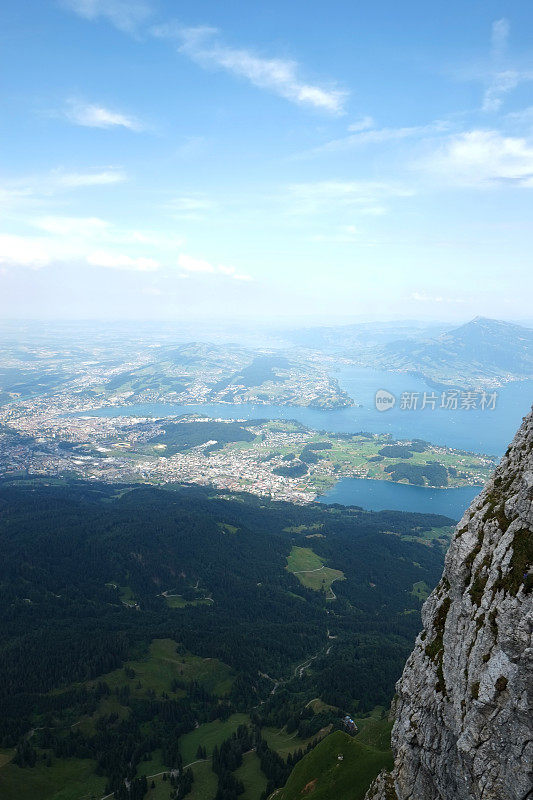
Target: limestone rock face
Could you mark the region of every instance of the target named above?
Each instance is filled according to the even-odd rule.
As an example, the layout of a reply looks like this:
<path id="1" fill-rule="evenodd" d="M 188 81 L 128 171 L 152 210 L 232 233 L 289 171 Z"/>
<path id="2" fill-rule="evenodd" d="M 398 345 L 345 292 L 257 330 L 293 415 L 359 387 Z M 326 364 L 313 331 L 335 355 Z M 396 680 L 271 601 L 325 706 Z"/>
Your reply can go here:
<path id="1" fill-rule="evenodd" d="M 491 480 L 469 508 L 456 529 L 447 555 L 442 579 L 422 608 L 423 628 L 398 684 L 394 708 L 395 722 L 392 735 L 395 763 L 392 773 L 380 775 L 367 794 L 367 800 L 525 800 L 533 797 L 533 645 L 533 412 L 526 417 Z"/>

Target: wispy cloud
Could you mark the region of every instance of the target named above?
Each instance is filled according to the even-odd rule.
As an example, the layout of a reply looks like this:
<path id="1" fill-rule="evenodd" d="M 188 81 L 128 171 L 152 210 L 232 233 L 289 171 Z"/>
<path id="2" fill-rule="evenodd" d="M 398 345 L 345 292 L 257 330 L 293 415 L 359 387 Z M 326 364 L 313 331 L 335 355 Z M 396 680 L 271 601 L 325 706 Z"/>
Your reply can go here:
<path id="1" fill-rule="evenodd" d="M 99 217 L 83 217 L 44 215 L 28 219 L 25 226 L 28 232 L 24 235 L 13 235 L 0 232 L 0 263 L 11 266 L 19 266 L 39 269 L 55 263 L 81 264 L 112 269 L 142 272 L 152 272 L 160 269 L 162 265 L 159 253 L 170 263 L 169 253 L 174 253 L 176 247 L 182 245 L 182 241 L 173 237 L 123 228 Z M 159 256 L 156 260 L 154 252 Z"/>
<path id="2" fill-rule="evenodd" d="M 335 114 L 344 113 L 344 104 L 349 92 L 339 88 L 306 82 L 299 77 L 300 67 L 295 60 L 265 57 L 249 49 L 231 47 L 222 42 L 218 29 L 209 26 L 187 27 L 172 22 L 152 27 L 151 32 L 155 37 L 170 39 L 178 42 L 180 51 L 204 68 L 220 68 L 247 80 L 257 87 L 269 90 L 297 104 L 306 105 Z M 106 19 L 119 29 L 130 34 L 137 34 L 152 14 L 152 7 L 143 0 L 60 0 L 61 4 L 81 17 L 88 20 Z M 131 123 L 135 121 L 124 115 L 91 105 L 78 117 L 86 121 L 73 120 L 77 123 L 97 127 L 108 127 L 119 125 L 133 129 Z"/>
<path id="3" fill-rule="evenodd" d="M 524 138 L 503 136 L 500 132 L 492 130 L 472 130 L 453 137 L 442 146 L 421 162 L 420 166 L 432 174 L 438 174 L 443 182 L 475 187 L 484 187 L 501 184 L 514 185 L 533 188 L 533 143 Z"/>
<path id="4" fill-rule="evenodd" d="M 127 175 L 122 169 L 110 167 L 99 170 L 72 172 L 59 167 L 46 173 L 23 176 L 7 180 L 0 189 L 0 202 L 7 207 L 30 206 L 44 199 L 57 194 L 80 188 L 100 186 L 110 186 L 121 183 L 127 180 Z"/>
<path id="5" fill-rule="evenodd" d="M 503 57 L 506 51 L 510 32 L 510 25 L 508 19 L 502 18 L 493 22 L 492 27 L 491 43 L 492 47 L 492 56 L 494 60 L 498 60 Z"/>
<path id="6" fill-rule="evenodd" d="M 142 0 L 61 0 L 62 5 L 75 13 L 82 18 L 93 21 L 101 18 L 106 19 L 121 31 L 131 34 L 135 33 L 141 24 L 145 22 L 151 16 L 152 12 L 150 5 Z"/>
<path id="7" fill-rule="evenodd" d="M 522 129 L 524 125 L 529 130 L 533 129 L 533 105 L 517 111 L 511 112 L 505 115 L 505 120 L 513 126 L 516 126 Z"/>
<path id="8" fill-rule="evenodd" d="M 91 265 L 113 269 L 133 271 L 150 272 L 158 270 L 160 265 L 155 259 L 147 257 L 133 257 L 123 253 L 119 253 L 101 250 L 90 253 L 87 257 L 87 262 Z"/>
<path id="9" fill-rule="evenodd" d="M 190 256 L 182 252 L 178 257 L 178 266 L 187 273 L 217 275 L 221 275 L 236 281 L 251 281 L 252 277 L 248 274 L 238 273 L 234 267 L 226 266 L 219 264 L 215 265 L 205 260 Z"/>
<path id="10" fill-rule="evenodd" d="M 85 263 L 91 266 L 122 270 L 149 272 L 160 269 L 160 263 L 152 257 L 127 253 L 117 250 L 92 249 L 93 245 L 88 238 L 78 236 L 72 232 L 67 234 L 47 236 L 15 235 L 0 233 L 0 264 L 12 267 L 25 267 L 33 269 L 40 269 L 55 263 Z"/>
<path id="11" fill-rule="evenodd" d="M 92 186 L 118 184 L 125 181 L 126 177 L 125 173 L 118 169 L 110 168 L 105 170 L 96 172 L 70 172 L 56 171 L 51 174 L 52 181 L 56 186 L 68 188 L 88 187 Z"/>
<path id="12" fill-rule="evenodd" d="M 442 133 L 450 130 L 450 123 L 444 120 L 438 120 L 425 125 L 397 127 L 374 128 L 372 118 L 365 118 L 358 123 L 354 123 L 347 129 L 351 131 L 349 135 L 330 141 L 304 152 L 302 157 L 331 153 L 336 153 L 371 144 L 376 144 L 413 138 L 421 138 Z"/>
<path id="13" fill-rule="evenodd" d="M 486 112 L 495 112 L 500 109 L 504 101 L 505 96 L 521 84 L 533 81 L 533 70 L 517 69 L 510 65 L 505 65 L 510 29 L 510 25 L 507 19 L 503 18 L 492 23 L 491 50 L 492 68 L 490 72 L 488 83 L 483 96 L 482 110 Z"/>
<path id="14" fill-rule="evenodd" d="M 85 127 L 106 129 L 113 128 L 125 128 L 131 131 L 138 132 L 144 129 L 143 124 L 136 118 L 114 110 L 109 109 L 97 104 L 84 103 L 77 101 L 69 101 L 64 114 L 67 120 L 76 125 Z"/>
<path id="15" fill-rule="evenodd" d="M 247 80 L 255 86 L 269 90 L 292 102 L 336 114 L 343 113 L 347 92 L 341 89 L 324 87 L 304 82 L 299 76 L 300 67 L 295 61 L 276 58 L 267 58 L 247 49 L 230 47 L 220 40 L 219 32 L 216 28 L 206 27 L 185 28 L 175 24 L 168 24 L 153 28 L 153 34 L 159 37 L 172 39 L 178 42 L 180 51 L 204 68 L 220 68 Z"/>
<path id="16" fill-rule="evenodd" d="M 343 244 L 344 243 L 361 242 L 361 232 L 353 225 L 343 225 L 337 227 L 335 231 L 330 233 L 319 233 L 313 234 L 309 239 L 314 242 L 337 243 Z"/>
<path id="17" fill-rule="evenodd" d="M 63 168 L 57 168 L 46 172 L 11 178 L 4 181 L 0 188 L 0 205 L 4 217 L 11 216 L 20 217 L 21 214 L 31 215 L 40 214 L 44 216 L 49 208 L 51 213 L 55 212 L 54 204 L 63 195 L 99 187 L 112 189 L 115 185 L 120 184 L 127 180 L 127 175 L 121 168 L 109 167 L 100 170 L 70 171 Z"/>
<path id="18" fill-rule="evenodd" d="M 179 220 L 199 221 L 203 221 L 209 213 L 214 211 L 217 207 L 216 203 L 210 199 L 200 194 L 192 194 L 177 197 L 165 204 L 163 208 L 171 216 Z"/>
<path id="19" fill-rule="evenodd" d="M 92 217 L 43 216 L 38 218 L 33 221 L 33 225 L 39 229 L 49 233 L 65 236 L 74 235 L 86 238 L 89 236 L 99 235 L 108 231 L 110 227 L 110 223 L 100 218 Z"/>
<path id="20" fill-rule="evenodd" d="M 356 121 L 348 126 L 348 130 L 352 132 L 358 132 L 372 128 L 375 126 L 374 119 L 370 116 L 365 116 L 360 119 Z"/>
<path id="21" fill-rule="evenodd" d="M 521 73 L 514 70 L 505 70 L 495 73 L 492 77 L 490 84 L 485 91 L 483 99 L 482 110 L 486 112 L 492 112 L 497 111 L 502 107 L 504 96 L 515 88 L 521 83 L 533 79 L 533 74 L 525 73 Z"/>
<path id="22" fill-rule="evenodd" d="M 410 295 L 410 299 L 414 300 L 419 303 L 432 304 L 436 303 L 453 304 L 463 304 L 467 301 L 462 297 L 441 295 L 430 295 L 422 291 L 423 292 L 415 292 Z"/>
<path id="23" fill-rule="evenodd" d="M 39 239 L 0 233 L 0 264 L 11 265 L 18 265 L 38 269 L 45 266 L 51 262 L 51 255 L 46 243 Z"/>
<path id="24" fill-rule="evenodd" d="M 211 200 L 198 195 L 186 195 L 188 196 L 177 197 L 168 204 L 168 208 L 169 208 L 176 212 L 191 212 L 211 210 L 215 205 Z"/>
<path id="25" fill-rule="evenodd" d="M 321 213 L 341 208 L 356 210 L 360 213 L 379 214 L 384 212 L 382 202 L 391 198 L 405 198 L 413 195 L 413 191 L 397 184 L 372 181 L 353 181 L 331 180 L 293 184 L 288 187 L 288 198 L 292 213 L 301 214 Z"/>

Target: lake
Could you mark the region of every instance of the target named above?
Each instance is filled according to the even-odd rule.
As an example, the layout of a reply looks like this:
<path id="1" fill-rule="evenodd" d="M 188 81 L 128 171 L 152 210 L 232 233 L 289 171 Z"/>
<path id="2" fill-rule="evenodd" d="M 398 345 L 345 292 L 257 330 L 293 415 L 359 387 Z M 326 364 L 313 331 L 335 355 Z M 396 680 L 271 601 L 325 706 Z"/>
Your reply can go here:
<path id="1" fill-rule="evenodd" d="M 437 408 L 401 410 L 399 400 L 402 392 L 415 392 L 422 396 L 433 391 L 440 396 L 440 390 L 430 386 L 424 379 L 404 374 L 357 367 L 343 367 L 334 373 L 341 387 L 358 403 L 358 407 L 325 410 L 293 406 L 218 403 L 188 404 L 142 403 L 120 408 L 115 407 L 98 409 L 88 413 L 95 416 L 115 416 L 161 417 L 192 413 L 228 419 L 295 419 L 312 429 L 336 432 L 356 432 L 389 433 L 396 439 L 422 438 L 434 444 L 501 457 L 524 416 L 530 410 L 533 397 L 533 381 L 513 382 L 499 388 L 495 408 L 491 410 L 465 409 L 449 410 Z M 408 485 L 349 478 L 341 481 L 321 498 L 323 502 L 359 505 L 376 510 L 380 508 L 415 511 L 433 511 L 459 518 L 479 489 L 474 487 L 435 490 Z M 378 389 L 388 390 L 397 398 L 395 407 L 382 413 L 376 409 L 374 398 Z"/>
<path id="2" fill-rule="evenodd" d="M 359 505 L 371 511 L 396 510 L 441 514 L 458 521 L 470 503 L 481 492 L 481 487 L 465 487 L 446 489 L 436 489 L 382 481 L 357 478 L 343 478 L 334 487 L 319 498 L 321 502 L 329 504 Z"/>

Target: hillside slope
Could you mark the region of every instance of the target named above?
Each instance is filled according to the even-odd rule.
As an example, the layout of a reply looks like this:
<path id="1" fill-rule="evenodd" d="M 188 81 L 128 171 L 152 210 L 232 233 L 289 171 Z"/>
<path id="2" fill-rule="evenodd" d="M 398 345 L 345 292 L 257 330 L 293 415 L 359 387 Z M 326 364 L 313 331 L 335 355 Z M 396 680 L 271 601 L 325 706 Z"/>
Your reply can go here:
<path id="1" fill-rule="evenodd" d="M 415 339 L 403 339 L 383 345 L 370 354 L 371 363 L 387 369 L 417 372 L 439 383 L 459 383 L 462 387 L 475 384 L 496 385 L 501 382 L 531 378 L 533 374 L 533 330 L 507 322 L 478 317 L 467 323 L 434 339 L 419 340 Z"/>
<path id="2" fill-rule="evenodd" d="M 363 743 L 341 731 L 336 731 L 322 741 L 295 766 L 286 785 L 277 796 L 277 800 L 298 800 L 307 794 L 314 800 L 330 800 L 335 797 L 349 798 L 351 800 L 361 800 L 369 783 L 379 770 L 389 765 L 391 761 L 390 751 L 382 751 Z"/>
<path id="3" fill-rule="evenodd" d="M 519 800 L 532 797 L 533 740 L 531 634 L 533 619 L 533 535 L 533 413 L 528 414 L 494 476 L 460 521 L 447 555 L 443 577 L 423 607 L 423 627 L 399 683 L 392 740 L 396 763 L 391 774 L 380 776 L 367 795 L 367 800 Z"/>

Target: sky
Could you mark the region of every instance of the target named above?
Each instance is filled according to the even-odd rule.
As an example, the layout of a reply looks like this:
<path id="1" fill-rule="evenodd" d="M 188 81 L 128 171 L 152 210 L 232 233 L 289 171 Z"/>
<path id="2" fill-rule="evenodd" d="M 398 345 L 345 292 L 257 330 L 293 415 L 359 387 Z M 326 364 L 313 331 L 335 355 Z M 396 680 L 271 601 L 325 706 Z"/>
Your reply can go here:
<path id="1" fill-rule="evenodd" d="M 344 0 L 252 3 L 235 0 L 26 0 L 2 5 L 0 28 L 2 117 L 0 163 L 0 312 L 5 318 L 300 321 L 326 323 L 374 319 L 466 320 L 477 315 L 513 320 L 531 319 L 533 198 L 533 5 L 527 0 L 374 1 Z"/>

